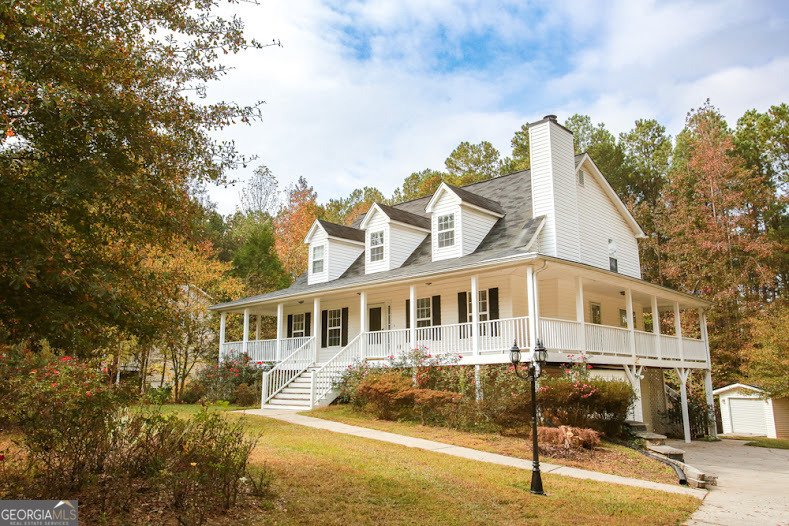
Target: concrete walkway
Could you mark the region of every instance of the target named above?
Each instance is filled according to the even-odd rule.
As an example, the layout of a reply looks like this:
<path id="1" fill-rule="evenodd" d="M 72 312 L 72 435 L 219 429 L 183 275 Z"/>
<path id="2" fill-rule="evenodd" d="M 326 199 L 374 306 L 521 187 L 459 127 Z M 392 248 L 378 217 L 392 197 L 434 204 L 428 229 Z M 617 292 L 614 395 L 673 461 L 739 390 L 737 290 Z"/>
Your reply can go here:
<path id="1" fill-rule="evenodd" d="M 264 416 L 299 425 L 376 440 L 393 443 L 463 458 L 529 470 L 533 469 L 531 461 L 423 439 L 417 438 L 301 415 L 295 410 L 252 409 L 239 411 L 246 414 Z M 582 479 L 599 481 L 687 495 L 702 499 L 706 496 L 707 492 L 678 485 L 672 485 L 636 479 L 540 462 L 541 473 L 550 473 Z"/>
<path id="2" fill-rule="evenodd" d="M 709 494 L 702 505 L 687 524 L 693 526 L 728 525 L 746 526 L 751 525 L 768 526 L 789 525 L 789 450 L 745 446 L 745 440 L 724 440 L 719 442 L 693 442 L 689 444 L 678 441 L 668 441 L 669 445 L 685 450 L 685 462 L 709 474 L 718 476 L 717 485 L 709 488 Z"/>

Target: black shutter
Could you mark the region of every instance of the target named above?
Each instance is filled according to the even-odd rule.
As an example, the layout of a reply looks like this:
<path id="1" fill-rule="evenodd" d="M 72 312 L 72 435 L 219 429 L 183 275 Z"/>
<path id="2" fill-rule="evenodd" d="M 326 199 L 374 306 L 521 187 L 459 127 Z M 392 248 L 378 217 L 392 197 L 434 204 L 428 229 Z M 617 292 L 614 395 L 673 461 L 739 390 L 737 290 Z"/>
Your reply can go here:
<path id="1" fill-rule="evenodd" d="M 465 323 L 468 321 L 467 306 L 467 292 L 458 292 L 458 323 Z"/>
<path id="2" fill-rule="evenodd" d="M 343 347 L 347 346 L 348 342 L 348 319 L 349 311 L 348 307 L 343 307 L 341 313 L 341 346 Z"/>
<path id="3" fill-rule="evenodd" d="M 432 296 L 432 324 L 434 328 L 432 330 L 434 340 L 435 339 L 441 339 L 441 297 L 440 295 Z"/>
<path id="4" fill-rule="evenodd" d="M 309 312 L 305 313 L 305 331 L 304 333 L 306 337 L 312 336 L 311 335 L 312 323 L 311 316 L 312 312 Z"/>
<path id="5" fill-rule="evenodd" d="M 406 299 L 406 328 L 410 328 L 410 299 Z"/>
<path id="6" fill-rule="evenodd" d="M 498 288 L 492 288 L 488 290 L 489 312 L 489 319 L 499 319 L 499 292 Z"/>
<path id="7" fill-rule="evenodd" d="M 441 295 L 437 295 L 432 297 L 432 326 L 441 326 Z"/>
<path id="8" fill-rule="evenodd" d="M 488 298 L 489 320 L 499 320 L 499 292 L 498 288 L 491 288 L 488 292 Z M 492 336 L 498 336 L 498 324 L 491 324 Z"/>
<path id="9" fill-rule="evenodd" d="M 321 347 L 326 349 L 327 345 L 328 321 L 328 311 L 324 309 L 321 313 L 321 322 L 322 326 L 321 331 Z"/>
<path id="10" fill-rule="evenodd" d="M 467 292 L 458 292 L 458 323 L 465 323 L 468 321 L 467 304 Z M 470 336 L 470 331 L 468 327 L 459 327 L 460 334 L 460 338 L 466 338 Z"/>
<path id="11" fill-rule="evenodd" d="M 293 315 L 291 314 L 287 316 L 287 330 L 286 328 L 287 334 L 287 338 L 292 338 L 293 334 Z"/>

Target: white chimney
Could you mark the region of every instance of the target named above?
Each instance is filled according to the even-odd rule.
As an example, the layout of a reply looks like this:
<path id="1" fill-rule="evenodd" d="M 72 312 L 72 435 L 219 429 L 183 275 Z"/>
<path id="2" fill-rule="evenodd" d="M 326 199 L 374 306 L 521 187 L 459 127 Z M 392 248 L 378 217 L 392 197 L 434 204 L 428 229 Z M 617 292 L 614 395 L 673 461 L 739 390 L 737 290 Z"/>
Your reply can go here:
<path id="1" fill-rule="evenodd" d="M 539 121 L 529 125 L 531 177 L 533 217 L 545 215 L 546 220 L 539 239 L 539 251 L 544 254 L 574 261 L 580 261 L 580 243 L 578 217 L 578 191 L 576 185 L 573 135 L 569 130 L 557 123 L 555 115 L 549 115 Z"/>

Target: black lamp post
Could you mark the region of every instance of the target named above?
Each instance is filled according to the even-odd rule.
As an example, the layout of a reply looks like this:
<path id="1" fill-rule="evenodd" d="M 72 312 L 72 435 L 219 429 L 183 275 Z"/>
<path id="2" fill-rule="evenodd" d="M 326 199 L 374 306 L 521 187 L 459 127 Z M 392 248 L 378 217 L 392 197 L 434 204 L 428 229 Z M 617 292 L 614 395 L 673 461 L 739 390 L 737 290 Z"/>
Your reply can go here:
<path id="1" fill-rule="evenodd" d="M 541 369 L 545 364 L 547 360 L 547 351 L 538 338 L 533 353 L 533 358 L 530 363 L 527 375 L 522 375 L 517 368 L 521 360 L 521 353 L 516 341 L 510 351 L 511 359 L 515 372 L 518 377 L 531 380 L 532 424 L 533 460 L 532 475 L 530 493 L 540 495 L 545 495 L 543 489 L 539 464 L 539 460 L 537 431 L 536 379 L 541 376 Z"/>

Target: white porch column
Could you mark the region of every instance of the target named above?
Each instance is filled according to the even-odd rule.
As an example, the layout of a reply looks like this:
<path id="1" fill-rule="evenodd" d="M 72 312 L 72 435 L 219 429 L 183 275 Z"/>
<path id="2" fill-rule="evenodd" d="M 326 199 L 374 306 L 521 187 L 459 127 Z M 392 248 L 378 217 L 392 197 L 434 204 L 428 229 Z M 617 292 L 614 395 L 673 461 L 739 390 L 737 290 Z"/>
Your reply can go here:
<path id="1" fill-rule="evenodd" d="M 526 348 L 530 349 L 530 353 L 533 353 L 533 348 L 536 344 L 537 332 L 537 315 L 535 302 L 534 272 L 532 266 L 527 266 L 526 269 L 527 291 L 528 321 L 529 341 L 521 345 L 522 349 L 525 345 Z"/>
<path id="2" fill-rule="evenodd" d="M 479 296 L 478 285 L 478 276 L 474 274 L 471 278 L 471 292 L 472 320 L 471 318 L 472 326 L 471 325 L 472 333 L 472 347 L 474 356 L 479 354 L 479 309 L 478 300 Z"/>
<path id="3" fill-rule="evenodd" d="M 222 312 L 220 316 L 219 344 L 219 356 L 221 361 L 221 359 L 224 345 L 226 337 L 226 324 L 227 312 Z"/>
<path id="4" fill-rule="evenodd" d="M 284 336 L 284 330 L 283 326 L 284 318 L 284 303 L 277 303 L 277 318 L 276 339 L 277 337 L 276 346 L 276 361 L 281 362 L 283 357 L 282 356 L 282 340 Z"/>
<path id="5" fill-rule="evenodd" d="M 636 395 L 636 400 L 629 414 L 634 421 L 643 422 L 643 409 L 641 383 L 641 378 L 643 371 L 643 366 L 633 365 L 623 365 L 624 369 L 626 373 L 628 380 L 633 388 Z"/>
<path id="6" fill-rule="evenodd" d="M 410 332 L 409 330 L 410 345 L 412 350 L 416 348 L 416 290 L 415 285 L 411 285 L 410 288 L 409 317 L 410 315 Z"/>
<path id="7" fill-rule="evenodd" d="M 367 331 L 367 297 L 365 291 L 360 291 L 360 323 L 361 343 L 361 353 L 362 359 L 366 359 L 366 355 L 367 339 L 365 334 Z"/>
<path id="8" fill-rule="evenodd" d="M 684 351 L 683 345 L 679 303 L 676 300 L 674 303 L 674 312 L 675 332 L 678 342 L 678 349 L 680 357 L 680 361 L 684 364 L 685 360 Z"/>
<path id="9" fill-rule="evenodd" d="M 312 333 L 314 338 L 313 342 L 314 348 L 314 362 L 318 364 L 318 358 L 321 341 L 321 299 L 318 297 L 314 298 L 313 311 L 313 329 Z"/>
<path id="10" fill-rule="evenodd" d="M 635 330 L 633 316 L 633 311 L 632 292 L 630 288 L 626 288 L 625 291 L 626 306 L 627 326 L 629 333 L 631 351 L 634 363 L 636 363 L 637 353 L 635 335 Z"/>
<path id="11" fill-rule="evenodd" d="M 248 353 L 249 327 L 250 317 L 250 313 L 249 308 L 244 308 L 244 316 L 243 339 L 243 353 L 246 354 Z"/>
<path id="12" fill-rule="evenodd" d="M 708 424 L 708 434 L 713 437 L 717 437 L 717 427 L 715 418 L 713 390 L 711 376 L 711 363 L 706 318 L 706 313 L 704 309 L 699 309 L 699 318 L 701 338 L 705 345 L 707 367 L 705 371 L 705 386 L 706 402 L 710 410 L 710 416 Z"/>
<path id="13" fill-rule="evenodd" d="M 575 278 L 576 284 L 576 317 L 578 324 L 578 339 L 579 351 L 586 351 L 585 334 L 585 310 L 584 305 L 583 282 L 582 277 L 578 276 Z"/>
<path id="14" fill-rule="evenodd" d="M 254 317 L 256 318 L 255 329 L 255 340 L 260 340 L 261 322 L 261 316 L 262 315 L 258 314 Z"/>
<path id="15" fill-rule="evenodd" d="M 690 428 L 688 404 L 687 393 L 687 383 L 689 375 L 691 371 L 690 369 L 678 368 L 674 368 L 679 378 L 683 421 L 684 437 L 686 443 L 691 443 L 691 432 Z"/>
<path id="16" fill-rule="evenodd" d="M 658 310 L 657 297 L 653 295 L 651 298 L 652 324 L 652 331 L 655 335 L 655 340 L 656 354 L 659 360 L 661 360 L 662 356 L 660 330 L 659 315 Z"/>

